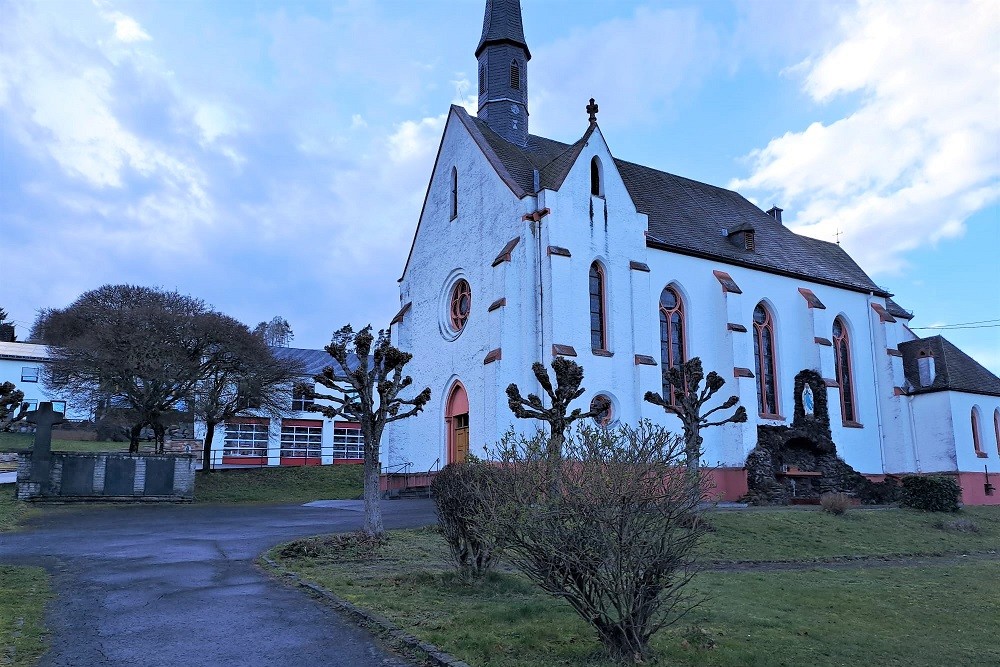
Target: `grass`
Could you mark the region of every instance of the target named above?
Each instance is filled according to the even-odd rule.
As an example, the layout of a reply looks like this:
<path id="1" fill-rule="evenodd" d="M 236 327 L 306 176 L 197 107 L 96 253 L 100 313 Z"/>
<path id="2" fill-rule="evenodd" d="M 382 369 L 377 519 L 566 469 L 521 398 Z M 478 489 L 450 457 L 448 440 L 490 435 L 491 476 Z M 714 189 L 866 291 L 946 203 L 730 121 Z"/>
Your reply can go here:
<path id="1" fill-rule="evenodd" d="M 994 550 L 1000 548 L 1000 507 L 967 507 L 956 516 L 902 509 L 884 510 L 854 509 L 839 517 L 813 509 L 795 509 L 713 512 L 708 515 L 710 523 L 716 530 L 705 539 L 703 553 L 705 558 L 725 560 L 804 560 L 842 556 L 887 556 L 901 554 L 919 555 Z M 936 527 L 943 517 L 950 519 L 959 517 L 972 521 L 979 529 L 978 533 L 945 531 Z"/>
<path id="2" fill-rule="evenodd" d="M 748 573 L 705 572 L 696 578 L 693 589 L 708 600 L 673 627 L 655 636 L 652 647 L 660 663 L 688 665 L 940 665 L 1000 664 L 1000 601 L 986 590 L 1000 575 L 999 562 L 979 560 L 952 566 L 826 569 L 818 565 L 809 571 Z M 462 585 L 452 573 L 443 542 L 435 528 L 393 532 L 389 546 L 378 559 L 347 561 L 343 556 L 280 558 L 281 546 L 270 553 L 278 562 L 350 601 L 385 616 L 409 632 L 474 665 L 484 667 L 606 665 L 592 631 L 565 602 L 547 596 L 517 573 L 504 569 L 476 588 Z M 815 510 L 773 510 L 711 513 L 710 519 L 715 528 L 703 551 L 705 559 L 760 560 L 804 560 L 835 556 L 946 553 L 995 550 L 1000 544 L 1000 508 L 969 508 L 958 515 L 976 522 L 979 534 L 935 528 L 942 516 L 901 510 L 854 511 L 837 518 Z"/>
<path id="3" fill-rule="evenodd" d="M 14 485 L 0 485 L 0 533 L 8 531 L 14 530 L 19 522 L 25 518 L 34 509 L 27 503 L 17 501 L 14 495 Z"/>
<path id="4" fill-rule="evenodd" d="M 34 666 L 47 647 L 47 634 L 43 623 L 44 605 L 51 596 L 47 574 L 41 567 L 0 566 L 0 664 L 21 667 Z"/>
<path id="5" fill-rule="evenodd" d="M 52 451 L 89 452 L 116 451 L 127 451 L 129 442 L 112 442 L 86 441 L 53 439 L 51 446 Z M 0 451 L 26 451 L 32 449 L 34 435 L 22 433 L 6 433 L 0 432 Z M 152 443 L 145 443 L 142 449 L 152 451 Z"/>
<path id="6" fill-rule="evenodd" d="M 281 467 L 217 470 L 207 474 L 198 473 L 195 484 L 195 500 L 199 503 L 281 503 L 306 502 L 319 499 L 350 499 L 359 497 L 362 492 L 362 465 L 334 465 L 330 466 Z"/>

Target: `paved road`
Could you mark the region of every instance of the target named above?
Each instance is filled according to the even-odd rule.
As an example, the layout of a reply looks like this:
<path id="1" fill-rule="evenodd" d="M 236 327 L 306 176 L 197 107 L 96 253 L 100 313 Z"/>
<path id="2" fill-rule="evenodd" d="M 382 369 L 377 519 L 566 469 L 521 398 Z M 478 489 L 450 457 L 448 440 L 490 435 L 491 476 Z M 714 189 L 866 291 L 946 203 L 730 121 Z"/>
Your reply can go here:
<path id="1" fill-rule="evenodd" d="M 47 610 L 47 623 L 52 633 L 52 650 L 41 659 L 42 666 L 99 667 L 103 666 L 268 667 L 355 667 L 376 666 L 401 667 L 412 664 L 390 653 L 374 639 L 314 599 L 269 577 L 251 564 L 260 552 L 282 541 L 311 534 L 353 530 L 361 526 L 360 501 L 333 501 L 312 505 L 250 507 L 186 505 L 71 507 L 53 508 L 29 523 L 29 530 L 0 535 L 0 562 L 42 565 L 52 573 L 56 598 Z M 388 501 L 383 505 L 386 528 L 420 526 L 434 521 L 431 501 Z"/>

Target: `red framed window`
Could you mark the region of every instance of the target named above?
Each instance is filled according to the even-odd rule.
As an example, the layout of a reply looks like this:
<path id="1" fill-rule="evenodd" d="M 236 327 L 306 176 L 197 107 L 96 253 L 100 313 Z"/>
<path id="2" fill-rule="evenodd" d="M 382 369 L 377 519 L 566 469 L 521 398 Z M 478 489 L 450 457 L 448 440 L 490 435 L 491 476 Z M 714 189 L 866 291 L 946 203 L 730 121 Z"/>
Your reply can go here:
<path id="1" fill-rule="evenodd" d="M 282 465 L 300 465 L 319 464 L 322 456 L 322 444 L 323 424 L 322 420 L 299 420 L 285 419 L 282 423 L 280 442 L 280 456 Z"/>
<path id="2" fill-rule="evenodd" d="M 836 378 L 840 388 L 840 398 L 843 422 L 856 422 L 854 387 L 850 349 L 850 342 L 848 330 L 842 318 L 837 317 L 833 325 L 833 338 L 835 362 Z"/>
<path id="3" fill-rule="evenodd" d="M 776 381 L 776 370 L 774 325 L 770 310 L 761 302 L 756 307 L 753 314 L 756 376 L 758 381 L 757 391 L 759 411 L 762 416 L 778 417 L 778 399 Z"/>
<path id="4" fill-rule="evenodd" d="M 468 320 L 471 309 L 471 289 L 469 283 L 464 279 L 459 279 L 452 288 L 450 303 L 450 319 L 452 328 L 456 331 L 462 331 Z"/>
<path id="5" fill-rule="evenodd" d="M 673 404 L 676 399 L 673 389 L 667 380 L 667 370 L 685 363 L 684 319 L 683 304 L 681 297 L 673 287 L 668 286 L 661 293 L 659 303 L 660 338 L 661 354 L 662 396 Z"/>
<path id="6" fill-rule="evenodd" d="M 589 279 L 590 309 L 590 322 L 592 345 L 593 350 L 607 350 L 606 322 L 605 311 L 605 275 L 604 270 L 599 263 L 595 262 L 590 266 Z"/>
<path id="7" fill-rule="evenodd" d="M 260 418 L 238 418 L 240 419 L 227 421 L 225 425 L 225 436 L 223 446 L 223 463 L 248 464 L 263 464 L 267 462 L 269 438 L 269 420 Z"/>
<path id="8" fill-rule="evenodd" d="M 971 424 L 974 449 L 978 457 L 982 458 L 986 458 L 987 456 L 986 452 L 982 450 L 981 443 L 980 433 L 979 414 L 978 409 L 974 407 L 971 412 Z"/>

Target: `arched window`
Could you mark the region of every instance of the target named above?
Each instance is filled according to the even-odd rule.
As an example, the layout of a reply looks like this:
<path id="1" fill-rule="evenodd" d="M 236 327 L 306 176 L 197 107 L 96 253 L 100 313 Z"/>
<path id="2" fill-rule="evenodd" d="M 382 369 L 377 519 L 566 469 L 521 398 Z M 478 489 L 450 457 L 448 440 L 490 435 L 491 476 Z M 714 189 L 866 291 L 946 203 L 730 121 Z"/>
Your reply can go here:
<path id="1" fill-rule="evenodd" d="M 598 262 L 594 262 L 590 267 L 589 278 L 590 310 L 590 318 L 592 345 L 593 350 L 607 350 L 607 343 L 605 313 L 605 279 L 604 270 Z"/>
<path id="2" fill-rule="evenodd" d="M 769 310 L 764 304 L 760 303 L 756 307 L 753 313 L 756 375 L 758 383 L 758 405 L 760 414 L 764 416 L 778 416 L 778 401 L 776 383 L 775 340 L 773 319 Z"/>
<path id="3" fill-rule="evenodd" d="M 978 407 L 974 407 L 971 412 L 971 424 L 974 449 L 978 457 L 985 458 L 988 456 L 981 446 L 980 427 L 979 411 Z"/>
<path id="4" fill-rule="evenodd" d="M 840 398 L 843 422 L 856 422 L 854 388 L 850 347 L 850 341 L 847 326 L 839 316 L 833 323 L 833 338 L 835 362 L 836 378 L 840 388 Z"/>
<path id="5" fill-rule="evenodd" d="M 453 220 L 458 216 L 458 183 L 457 168 L 453 167 L 451 171 L 450 192 L 450 218 Z"/>
<path id="6" fill-rule="evenodd" d="M 998 455 L 1000 455 L 1000 408 L 996 408 L 994 412 L 994 419 L 995 439 L 996 439 Z"/>
<path id="7" fill-rule="evenodd" d="M 594 156 L 591 161 L 591 194 L 595 196 L 604 196 L 603 181 L 603 168 L 600 159 L 596 156 Z"/>
<path id="8" fill-rule="evenodd" d="M 661 292 L 659 305 L 662 389 L 664 398 L 673 404 L 675 400 L 674 391 L 667 380 L 667 370 L 685 363 L 684 321 L 683 303 L 677 291 L 672 287 L 668 286 Z"/>
<path id="9" fill-rule="evenodd" d="M 516 61 L 512 61 L 510 68 L 510 87 L 514 90 L 520 90 L 520 67 Z"/>
<path id="10" fill-rule="evenodd" d="M 614 418 L 614 413 L 612 401 L 609 397 L 603 394 L 598 394 L 592 400 L 590 406 L 590 410 L 596 413 L 593 418 L 599 426 L 606 427 L 611 424 Z"/>
<path id="11" fill-rule="evenodd" d="M 471 289 L 468 282 L 463 279 L 459 279 L 452 288 L 450 303 L 450 318 L 452 327 L 454 331 L 458 332 L 462 331 L 468 319 L 471 308 Z"/>

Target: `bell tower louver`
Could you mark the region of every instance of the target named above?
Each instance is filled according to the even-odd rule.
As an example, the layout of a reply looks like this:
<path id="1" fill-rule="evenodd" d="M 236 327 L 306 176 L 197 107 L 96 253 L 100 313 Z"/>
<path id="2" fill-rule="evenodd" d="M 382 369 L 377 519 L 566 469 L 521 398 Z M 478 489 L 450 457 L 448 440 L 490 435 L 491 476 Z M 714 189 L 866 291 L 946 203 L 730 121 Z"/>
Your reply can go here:
<path id="1" fill-rule="evenodd" d="M 485 12 L 482 36 L 475 53 L 478 60 L 479 92 L 478 116 L 485 121 L 491 129 L 507 140 L 520 146 L 527 145 L 528 129 L 527 83 L 527 63 L 531 56 L 524 38 L 520 4 L 519 0 L 487 0 Z"/>

